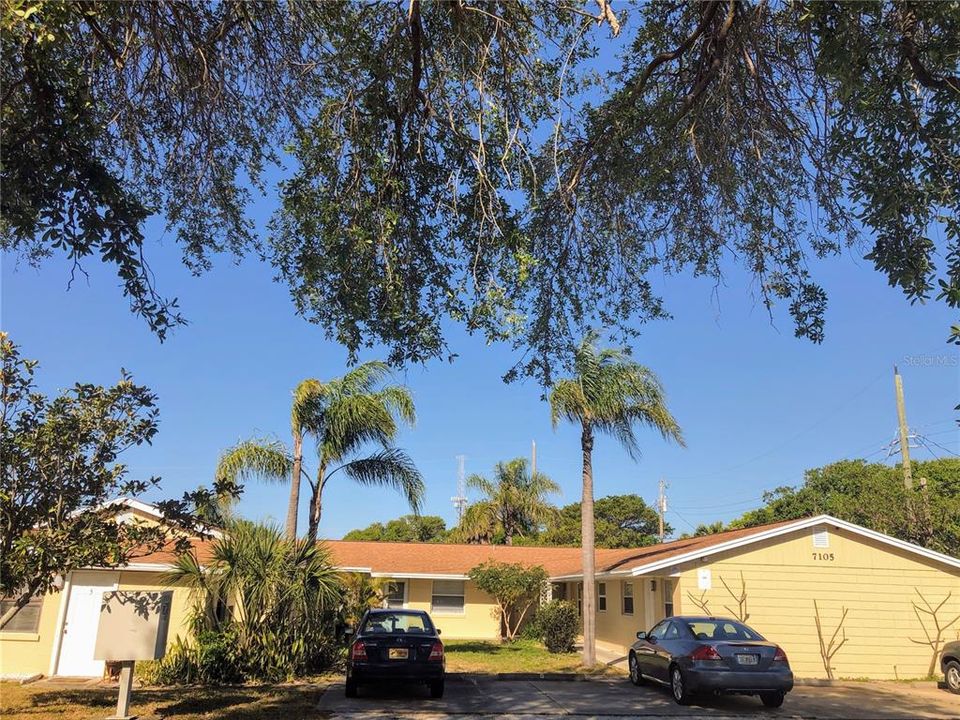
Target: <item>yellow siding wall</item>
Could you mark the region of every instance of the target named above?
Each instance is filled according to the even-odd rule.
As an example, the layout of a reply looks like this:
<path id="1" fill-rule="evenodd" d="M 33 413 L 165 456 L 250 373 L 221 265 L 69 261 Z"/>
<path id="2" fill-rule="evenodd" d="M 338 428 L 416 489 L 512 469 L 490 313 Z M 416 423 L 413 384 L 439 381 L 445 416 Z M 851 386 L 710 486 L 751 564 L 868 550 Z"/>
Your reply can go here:
<path id="1" fill-rule="evenodd" d="M 63 592 L 53 592 L 44 597 L 37 634 L 21 633 L 0 633 L 0 677 L 26 677 L 38 674 L 47 674 L 49 670 L 50 657 L 56 632 L 57 620 L 60 606 L 64 596 Z"/>
<path id="2" fill-rule="evenodd" d="M 628 580 L 614 579 L 605 579 L 607 598 L 607 611 L 597 613 L 597 639 L 600 644 L 613 650 L 623 651 L 635 641 L 637 630 L 649 631 L 652 625 L 646 621 L 647 615 L 645 604 L 649 598 L 653 603 L 653 625 L 665 616 L 664 597 L 666 578 L 660 576 L 634 577 Z M 634 610 L 632 615 L 623 614 L 623 590 L 625 581 L 633 584 Z M 672 579 L 673 596 L 676 609 L 678 586 L 677 579 Z M 652 579 L 656 582 L 656 591 L 648 594 L 647 587 Z"/>
<path id="3" fill-rule="evenodd" d="M 829 642 L 845 608 L 849 609 L 838 639 L 847 639 L 832 660 L 834 678 L 915 678 L 927 676 L 934 650 L 910 641 L 926 639 L 912 604 L 922 602 L 917 589 L 935 606 L 952 593 L 939 614 L 942 625 L 960 614 L 960 571 L 831 527 L 828 548 L 814 548 L 810 529 L 710 558 L 708 562 L 682 567 L 676 613 L 702 614 L 692 599 L 700 599 L 703 592 L 698 589 L 697 567 L 710 568 L 712 588 L 703 596 L 712 614 L 737 617 L 738 604 L 731 595 L 741 593 L 741 572 L 747 594 L 747 624 L 784 648 L 797 677 L 826 677 L 815 620 L 814 599 L 818 603 L 825 642 Z M 946 633 L 944 640 L 958 639 L 959 623 Z M 934 624 L 923 613 L 929 629 Z"/>
<path id="4" fill-rule="evenodd" d="M 493 598 L 480 590 L 469 580 L 465 581 L 464 613 L 460 615 L 432 612 L 431 603 L 433 581 L 428 579 L 406 579 L 407 587 L 407 606 L 414 609 L 424 610 L 430 613 L 435 625 L 442 630 L 442 639 L 476 639 L 500 641 L 500 627 L 496 611 L 497 605 Z"/>

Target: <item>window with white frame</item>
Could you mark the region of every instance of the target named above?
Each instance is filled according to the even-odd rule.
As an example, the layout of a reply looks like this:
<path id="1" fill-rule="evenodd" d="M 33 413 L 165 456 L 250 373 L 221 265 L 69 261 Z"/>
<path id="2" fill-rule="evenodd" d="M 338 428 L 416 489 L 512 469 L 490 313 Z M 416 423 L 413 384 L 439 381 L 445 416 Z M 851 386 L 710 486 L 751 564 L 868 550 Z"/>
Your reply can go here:
<path id="1" fill-rule="evenodd" d="M 431 611 L 438 614 L 464 614 L 464 605 L 465 583 L 461 580 L 433 580 Z"/>
<path id="2" fill-rule="evenodd" d="M 674 616 L 673 591 L 674 593 L 673 585 L 674 585 L 673 581 L 669 579 L 665 579 L 663 582 L 664 604 L 664 616 L 668 618 Z"/>
<path id="3" fill-rule="evenodd" d="M 605 612 L 607 608 L 606 582 L 599 582 L 597 585 L 597 606 L 598 612 Z"/>
<path id="4" fill-rule="evenodd" d="M 634 588 L 632 582 L 623 581 L 622 590 L 622 614 L 627 615 L 634 615 L 634 597 L 633 592 Z"/>
<path id="5" fill-rule="evenodd" d="M 392 609 L 401 609 L 405 607 L 406 603 L 406 585 L 405 581 L 397 581 L 393 580 L 388 582 L 384 596 L 384 607 Z"/>

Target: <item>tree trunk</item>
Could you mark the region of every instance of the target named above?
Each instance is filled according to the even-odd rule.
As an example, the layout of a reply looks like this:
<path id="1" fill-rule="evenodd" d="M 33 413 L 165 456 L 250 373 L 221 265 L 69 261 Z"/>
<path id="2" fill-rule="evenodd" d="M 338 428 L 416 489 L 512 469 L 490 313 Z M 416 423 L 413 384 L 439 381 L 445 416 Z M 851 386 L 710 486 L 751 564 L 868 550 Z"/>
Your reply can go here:
<path id="1" fill-rule="evenodd" d="M 596 664 L 596 612 L 595 557 L 594 546 L 595 538 L 594 515 L 594 500 L 592 470 L 592 459 L 593 439 L 592 430 L 589 425 L 584 425 L 581 439 L 583 468 L 582 472 L 581 535 L 583 578 L 583 597 L 582 606 L 583 636 L 584 640 L 582 658 L 583 665 L 589 668 Z"/>
<path id="2" fill-rule="evenodd" d="M 308 538 L 311 543 L 316 541 L 322 512 L 322 495 L 326 465 L 325 461 L 321 460 L 318 470 L 316 483 L 313 485 L 310 506 L 308 534 Z"/>
<path id="3" fill-rule="evenodd" d="M 286 534 L 288 539 L 292 541 L 297 539 L 297 528 L 302 461 L 302 434 L 298 428 L 293 433 L 293 444 L 294 448 L 290 495 L 286 523 Z"/>

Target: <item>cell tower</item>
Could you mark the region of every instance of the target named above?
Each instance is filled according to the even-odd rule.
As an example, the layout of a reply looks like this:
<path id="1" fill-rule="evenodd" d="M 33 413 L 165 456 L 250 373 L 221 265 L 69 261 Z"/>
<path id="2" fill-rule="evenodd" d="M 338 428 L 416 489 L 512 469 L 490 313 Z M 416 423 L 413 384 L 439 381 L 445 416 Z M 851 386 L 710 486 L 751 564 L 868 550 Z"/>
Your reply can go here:
<path id="1" fill-rule="evenodd" d="M 453 505 L 457 512 L 458 521 L 458 525 L 462 523 L 467 503 L 465 481 L 465 456 L 461 454 L 455 457 L 458 461 L 457 495 L 451 498 Z"/>

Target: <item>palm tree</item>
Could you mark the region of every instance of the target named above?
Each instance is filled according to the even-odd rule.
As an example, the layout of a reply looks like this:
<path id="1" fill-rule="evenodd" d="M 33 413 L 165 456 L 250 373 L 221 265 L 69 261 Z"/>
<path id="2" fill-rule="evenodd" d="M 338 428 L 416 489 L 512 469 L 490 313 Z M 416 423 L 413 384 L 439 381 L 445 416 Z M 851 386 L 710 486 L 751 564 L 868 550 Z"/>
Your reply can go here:
<path id="1" fill-rule="evenodd" d="M 392 444 L 398 434 L 400 422 L 410 425 L 416 420 L 413 401 L 408 389 L 398 386 L 380 386 L 389 374 L 388 365 L 370 361 L 327 383 L 311 381 L 301 401 L 295 404 L 293 426 L 296 440 L 298 427 L 302 438 L 309 435 L 317 442 L 318 466 L 315 479 L 310 480 L 311 491 L 308 538 L 315 541 L 322 512 L 322 492 L 332 476 L 341 472 L 362 485 L 392 487 L 403 493 L 414 512 L 418 512 L 424 492 L 423 481 L 411 458 Z M 250 440 L 228 449 L 221 458 L 217 471 L 218 477 L 232 481 L 255 477 L 269 481 L 298 483 L 303 472 L 301 459 L 298 467 L 297 442 L 292 453 L 278 441 Z M 372 443 L 380 448 L 359 458 L 361 451 Z"/>
<path id="2" fill-rule="evenodd" d="M 594 503 L 592 461 L 595 433 L 612 435 L 634 460 L 641 454 L 635 432 L 637 426 L 652 427 L 666 439 L 684 445 L 680 427 L 667 408 L 664 390 L 659 380 L 651 370 L 631 360 L 623 350 L 611 349 L 599 350 L 596 346 L 598 336 L 591 331 L 574 353 L 574 377 L 557 382 L 550 394 L 551 418 L 554 428 L 563 418 L 581 427 L 582 473 L 582 500 L 581 504 L 583 575 L 583 665 L 595 665 L 595 638 L 596 626 L 595 605 Z"/>
<path id="3" fill-rule="evenodd" d="M 291 424 L 293 447 L 293 453 L 291 473 L 291 485 L 286 524 L 286 534 L 288 538 L 293 539 L 297 538 L 297 525 L 299 509 L 299 499 L 302 469 L 302 451 L 303 439 L 308 419 L 311 415 L 318 397 L 322 396 L 324 387 L 318 380 L 310 378 L 303 381 L 295 388 L 293 395 L 293 402 L 291 410 Z"/>
<path id="4" fill-rule="evenodd" d="M 467 481 L 468 487 L 480 490 L 486 498 L 473 504 L 465 515 L 462 531 L 469 536 L 488 538 L 501 531 L 507 545 L 511 545 L 515 534 L 521 536 L 534 530 L 557 513 L 556 508 L 544 498 L 547 494 L 560 492 L 559 485 L 541 472 L 529 473 L 526 459 L 518 458 L 510 461 L 497 463 L 492 481 L 480 475 L 471 475 Z"/>
<path id="5" fill-rule="evenodd" d="M 332 614 L 342 602 L 341 578 L 324 546 L 304 540 L 287 540 L 276 527 L 239 520 L 228 520 L 223 535 L 212 542 L 210 556 L 201 563 L 193 551 L 178 556 L 165 576 L 165 582 L 180 583 L 190 588 L 193 602 L 190 619 L 194 637 L 199 637 L 204 630 L 229 634 L 234 656 L 241 661 L 241 672 L 255 678 L 280 679 L 309 670 L 312 662 L 330 634 Z M 222 611 L 227 603 L 232 607 L 231 613 Z"/>

